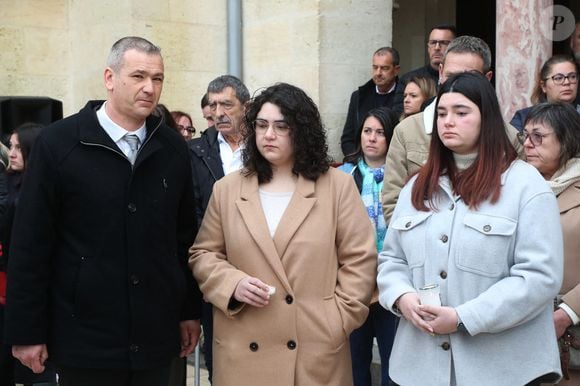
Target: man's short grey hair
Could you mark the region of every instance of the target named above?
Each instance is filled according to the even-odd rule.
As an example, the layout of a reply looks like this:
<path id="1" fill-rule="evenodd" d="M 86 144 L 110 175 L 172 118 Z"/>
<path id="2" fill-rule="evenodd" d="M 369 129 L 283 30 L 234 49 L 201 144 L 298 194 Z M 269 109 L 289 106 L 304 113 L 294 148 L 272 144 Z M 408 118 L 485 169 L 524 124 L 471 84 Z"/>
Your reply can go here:
<path id="1" fill-rule="evenodd" d="M 444 63 L 447 56 L 451 52 L 459 54 L 470 53 L 479 56 L 483 62 L 483 74 L 487 73 L 491 68 L 491 51 L 487 43 L 481 39 L 477 37 L 464 35 L 456 38 L 450 42 L 445 52 L 443 62 Z"/>
<path id="2" fill-rule="evenodd" d="M 114 72 L 118 72 L 123 67 L 124 56 L 125 52 L 133 49 L 149 55 L 157 55 L 161 56 L 161 49 L 149 41 L 143 38 L 134 36 L 128 36 L 123 38 L 122 38 L 113 44 L 107 60 L 107 67 L 110 67 Z"/>
<path id="3" fill-rule="evenodd" d="M 231 87 L 235 91 L 236 97 L 243 105 L 250 99 L 250 94 L 247 88 L 241 80 L 234 76 L 230 75 L 223 75 L 216 78 L 209 83 L 207 90 L 208 93 L 219 93 L 223 91 L 226 87 Z"/>

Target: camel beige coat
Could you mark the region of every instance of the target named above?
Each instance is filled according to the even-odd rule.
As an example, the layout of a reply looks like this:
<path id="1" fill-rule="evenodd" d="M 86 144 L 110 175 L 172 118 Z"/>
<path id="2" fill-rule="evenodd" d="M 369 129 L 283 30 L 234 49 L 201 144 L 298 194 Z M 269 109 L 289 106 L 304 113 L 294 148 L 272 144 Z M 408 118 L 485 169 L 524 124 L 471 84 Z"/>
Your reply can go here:
<path id="1" fill-rule="evenodd" d="M 377 258 L 373 230 L 352 177 L 332 168 L 315 182 L 299 177 L 296 189 L 272 239 L 270 235 L 261 204 L 256 176 L 245 177 L 240 173 L 232 173 L 217 182 L 196 241 L 190 250 L 190 265 L 204 295 L 214 305 L 213 386 L 323 386 L 352 386 L 350 351 L 347 338 L 351 331 L 360 326 L 368 315 L 368 306 L 375 283 Z M 246 276 L 256 277 L 277 290 L 266 307 L 260 308 L 232 303 L 233 294 L 238 282 Z"/>

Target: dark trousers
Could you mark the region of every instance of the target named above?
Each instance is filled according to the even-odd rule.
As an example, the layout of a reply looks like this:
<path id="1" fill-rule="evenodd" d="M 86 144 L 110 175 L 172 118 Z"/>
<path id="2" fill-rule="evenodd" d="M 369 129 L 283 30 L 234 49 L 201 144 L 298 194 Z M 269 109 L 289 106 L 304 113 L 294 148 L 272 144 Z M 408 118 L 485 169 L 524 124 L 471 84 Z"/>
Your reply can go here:
<path id="1" fill-rule="evenodd" d="M 213 366 L 213 362 L 212 358 L 213 352 L 212 348 L 213 340 L 213 307 L 211 303 L 203 302 L 202 309 L 202 317 L 201 321 L 203 328 L 203 335 L 204 337 L 202 351 L 203 349 L 204 359 L 205 365 L 208 372 L 208 379 L 211 384 L 212 382 Z"/>
<path id="2" fill-rule="evenodd" d="M 59 386 L 161 386 L 168 386 L 170 374 L 171 363 L 164 366 L 151 369 L 141 370 L 113 369 L 94 369 L 58 368 L 59 380 Z"/>
<path id="3" fill-rule="evenodd" d="M 351 333 L 350 340 L 353 378 L 354 386 L 371 386 L 372 384 L 370 368 L 372 360 L 373 338 L 376 336 L 381 360 L 381 386 L 389 386 L 389 381 L 388 368 L 389 362 L 389 358 L 393 344 L 397 323 L 397 317 L 389 311 L 385 309 L 378 303 L 374 303 L 370 306 L 368 318 L 363 325 Z"/>

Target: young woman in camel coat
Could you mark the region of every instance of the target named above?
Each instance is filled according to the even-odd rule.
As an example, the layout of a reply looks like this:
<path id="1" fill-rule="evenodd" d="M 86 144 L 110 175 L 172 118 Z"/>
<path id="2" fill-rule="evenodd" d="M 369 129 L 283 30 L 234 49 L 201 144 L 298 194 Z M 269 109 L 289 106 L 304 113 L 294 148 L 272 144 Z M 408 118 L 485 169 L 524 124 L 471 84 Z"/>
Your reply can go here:
<path id="1" fill-rule="evenodd" d="M 202 226 L 190 251 L 190 265 L 204 295 L 214 306 L 213 385 L 352 386 L 351 362 L 348 339 L 349 333 L 364 322 L 375 281 L 377 256 L 372 228 L 352 178 L 341 171 L 330 169 L 324 132 L 316 106 L 302 90 L 288 84 L 278 84 L 264 90 L 248 107 L 245 119 L 247 131 L 245 142 L 244 169 L 239 173 L 232 173 L 216 183 Z"/>

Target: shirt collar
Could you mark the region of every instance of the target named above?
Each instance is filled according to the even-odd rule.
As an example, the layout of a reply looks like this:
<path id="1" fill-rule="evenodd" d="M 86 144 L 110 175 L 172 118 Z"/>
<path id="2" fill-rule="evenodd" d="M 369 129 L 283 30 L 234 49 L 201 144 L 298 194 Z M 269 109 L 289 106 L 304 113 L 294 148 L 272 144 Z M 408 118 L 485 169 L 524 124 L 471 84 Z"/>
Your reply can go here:
<path id="1" fill-rule="evenodd" d="M 426 106 L 423 112 L 423 121 L 426 134 L 431 135 L 433 130 L 433 125 L 435 114 L 435 106 L 437 101 L 436 97 L 430 104 Z"/>
<path id="2" fill-rule="evenodd" d="M 141 143 L 143 143 L 145 139 L 146 135 L 146 127 L 145 123 L 135 131 L 130 132 L 117 124 L 109 117 L 106 111 L 105 107 L 107 102 L 104 102 L 102 106 L 97 110 L 97 118 L 100 124 L 108 135 L 112 138 L 112 140 L 116 143 L 128 133 L 134 134 L 138 136 Z"/>
<path id="3" fill-rule="evenodd" d="M 382 95 L 386 95 L 391 93 L 395 90 L 397 83 L 396 79 L 392 86 L 386 93 L 380 92 L 378 87 L 375 83 L 375 89 L 377 94 Z"/>

